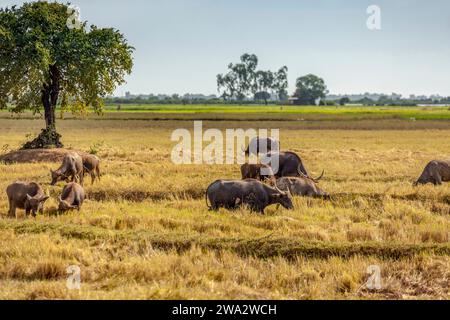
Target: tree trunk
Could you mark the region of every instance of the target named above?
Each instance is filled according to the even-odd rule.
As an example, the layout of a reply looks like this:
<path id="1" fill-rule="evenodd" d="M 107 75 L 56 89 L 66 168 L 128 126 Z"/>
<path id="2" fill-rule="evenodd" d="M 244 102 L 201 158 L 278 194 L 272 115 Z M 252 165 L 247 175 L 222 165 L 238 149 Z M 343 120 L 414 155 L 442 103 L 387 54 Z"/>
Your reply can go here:
<path id="1" fill-rule="evenodd" d="M 60 148 L 64 147 L 60 141 L 61 135 L 58 134 L 56 130 L 56 121 L 55 113 L 60 91 L 60 73 L 58 67 L 52 64 L 49 68 L 49 82 L 43 85 L 41 100 L 44 108 L 44 115 L 46 127 L 34 140 L 26 143 L 22 149 Z"/>

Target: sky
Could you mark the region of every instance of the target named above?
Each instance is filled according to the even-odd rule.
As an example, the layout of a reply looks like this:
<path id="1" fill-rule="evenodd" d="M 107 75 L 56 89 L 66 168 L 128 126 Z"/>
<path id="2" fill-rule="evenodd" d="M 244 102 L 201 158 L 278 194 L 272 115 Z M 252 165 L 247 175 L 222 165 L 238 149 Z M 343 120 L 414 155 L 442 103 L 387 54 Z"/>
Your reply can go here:
<path id="1" fill-rule="evenodd" d="M 227 65 L 231 62 L 237 62 L 243 53 L 253 53 L 258 56 L 261 69 L 274 71 L 285 65 L 289 68 L 289 91 L 294 92 L 296 78 L 311 73 L 322 76 L 332 94 L 349 94 L 366 92 L 412 94 L 438 94 L 450 96 L 450 1 L 444 0 L 226 0 L 71 0 L 80 8 L 82 19 L 101 27 L 114 27 L 124 33 L 130 44 L 135 47 L 133 72 L 127 79 L 127 83 L 116 90 L 116 95 L 122 95 L 127 91 L 137 94 L 154 93 L 192 93 L 217 94 L 216 75 L 227 71 Z M 370 16 L 366 9 L 371 5 L 377 5 L 381 11 L 381 30 L 369 30 L 366 23 Z M 0 6 L 20 5 L 24 1 L 0 0 Z"/>

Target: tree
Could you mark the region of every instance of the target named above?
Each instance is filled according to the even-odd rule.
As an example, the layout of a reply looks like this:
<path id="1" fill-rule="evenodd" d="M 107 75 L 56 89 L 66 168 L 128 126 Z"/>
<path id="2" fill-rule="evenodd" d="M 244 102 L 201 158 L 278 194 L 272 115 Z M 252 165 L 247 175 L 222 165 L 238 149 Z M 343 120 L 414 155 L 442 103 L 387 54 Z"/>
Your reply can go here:
<path id="1" fill-rule="evenodd" d="M 232 64 L 231 62 L 228 66 L 229 71 L 226 75 L 220 74 L 217 77 L 218 92 L 219 91 L 223 90 L 222 98 L 226 99 L 236 98 L 239 101 L 244 100 L 248 93 L 255 89 L 255 71 L 258 64 L 258 59 L 256 55 L 252 54 L 245 54 L 240 57 L 240 63 Z"/>
<path id="2" fill-rule="evenodd" d="M 237 83 L 237 95 L 239 100 L 243 100 L 249 92 L 255 92 L 256 74 L 256 70 L 258 63 L 258 57 L 254 54 L 249 54 L 245 53 L 240 57 L 241 62 L 237 64 L 230 64 L 229 68 L 236 73 L 238 82 Z"/>
<path id="3" fill-rule="evenodd" d="M 218 90 L 219 92 L 223 90 L 222 95 L 221 95 L 224 100 L 226 100 L 234 98 L 236 94 L 236 86 L 235 88 L 237 76 L 234 72 L 230 72 L 224 75 L 221 74 L 217 75 L 217 82 Z"/>
<path id="4" fill-rule="evenodd" d="M 273 88 L 277 93 L 279 100 L 282 101 L 286 100 L 288 96 L 287 90 L 288 86 L 288 78 L 287 74 L 288 70 L 287 66 L 284 66 L 278 70 L 274 75 L 274 81 Z"/>
<path id="5" fill-rule="evenodd" d="M 274 85 L 275 78 L 273 73 L 270 71 L 258 71 L 255 75 L 255 83 L 254 87 L 256 90 L 255 95 L 254 95 L 256 100 L 264 100 L 266 106 L 268 103 L 268 99 L 270 99 L 270 94 L 267 92 L 272 89 L 273 89 Z"/>
<path id="6" fill-rule="evenodd" d="M 117 85 L 124 83 L 124 76 L 131 73 L 133 63 L 132 58 L 133 47 L 129 45 L 124 37 L 119 31 L 112 28 L 99 28 L 92 26 L 88 29 L 85 22 L 71 23 L 73 11 L 68 5 L 41 1 L 40 2 L 26 3 L 19 7 L 0 9 L 0 108 L 6 108 L 9 102 L 13 107 L 12 112 L 22 112 L 28 109 L 37 114 L 43 109 L 46 126 L 35 140 L 25 144 L 24 148 L 36 148 L 63 147 L 57 132 L 55 112 L 57 107 L 74 112 L 87 110 L 91 106 L 96 113 L 101 113 L 105 96 L 113 93 Z"/>
<path id="7" fill-rule="evenodd" d="M 352 101 L 347 97 L 344 97 L 339 100 L 339 105 L 344 106 Z"/>
<path id="8" fill-rule="evenodd" d="M 327 88 L 323 79 L 311 74 L 304 76 L 297 79 L 296 84 L 297 88 L 293 96 L 298 99 L 296 99 L 296 103 L 302 105 L 314 105 L 318 99 L 324 99 L 328 93 Z"/>
<path id="9" fill-rule="evenodd" d="M 263 97 L 266 103 L 269 98 L 267 96 L 269 90 L 273 90 L 277 92 L 280 97 L 286 97 L 287 93 L 286 90 L 288 86 L 287 79 L 287 67 L 282 67 L 278 72 L 274 73 L 270 71 L 257 71 L 258 59 L 256 55 L 252 54 L 245 54 L 240 57 L 240 62 L 235 64 L 232 63 L 228 65 L 229 73 L 217 75 L 217 82 L 218 90 L 223 99 L 237 99 L 238 101 L 242 101 L 251 94 L 258 100 Z M 265 91 L 266 94 L 257 94 Z"/>
<path id="10" fill-rule="evenodd" d="M 265 101 L 265 105 L 268 105 L 268 102 L 267 102 L 271 97 L 271 95 L 267 92 L 265 91 L 255 92 L 254 99 L 257 101 L 263 100 Z"/>

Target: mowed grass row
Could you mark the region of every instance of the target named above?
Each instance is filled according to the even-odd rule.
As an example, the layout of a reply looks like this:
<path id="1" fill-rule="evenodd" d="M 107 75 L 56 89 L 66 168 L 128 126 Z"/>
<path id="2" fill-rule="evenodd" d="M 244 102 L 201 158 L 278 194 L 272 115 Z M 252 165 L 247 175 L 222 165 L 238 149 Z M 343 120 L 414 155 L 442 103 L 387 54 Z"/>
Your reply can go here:
<path id="1" fill-rule="evenodd" d="M 293 150 L 302 155 L 309 170 L 316 174 L 326 169 L 326 177 L 320 185 L 334 196 L 332 201 L 296 198 L 294 212 L 270 207 L 264 217 L 244 210 L 214 213 L 207 210 L 203 194 L 209 183 L 220 178 L 240 178 L 239 166 L 175 166 L 170 160 L 172 130 L 179 128 L 192 129 L 192 122 L 110 121 L 66 121 L 58 124 L 67 146 L 79 150 L 96 152 L 103 160 L 101 182 L 93 186 L 86 182 L 88 198 L 81 212 L 56 216 L 56 199 L 63 186 L 49 187 L 49 169 L 59 166 L 53 163 L 0 165 L 0 190 L 15 180 L 38 181 L 52 195 L 46 214 L 34 220 L 21 218 L 17 221 L 6 219 L 7 201 L 4 191 L 0 195 L 0 234 L 2 241 L 0 277 L 4 297 L 47 298 L 353 298 L 407 298 L 448 297 L 449 275 L 450 186 L 412 188 L 412 184 L 428 161 L 435 158 L 446 158 L 446 139 L 450 130 L 417 130 L 395 131 L 297 130 L 291 122 L 276 123 L 280 129 L 283 149 Z M 18 147 L 27 133 L 37 133 L 41 121 L 1 120 L 0 140 L 5 142 L 4 152 Z M 386 283 L 382 291 L 374 292 L 364 289 L 367 266 L 380 264 Z M 73 264 L 82 266 L 83 288 L 81 292 L 67 291 L 65 267 Z M 234 122 L 220 122 L 219 129 L 241 127 Z M 269 123 L 252 122 L 245 126 L 276 128 Z M 206 129 L 218 123 L 206 123 Z"/>
<path id="2" fill-rule="evenodd" d="M 0 298 L 5 299 L 369 299 L 399 299 L 428 298 L 443 299 L 448 298 L 450 260 L 448 256 L 420 255 L 399 260 L 356 256 L 349 258 L 331 257 L 327 259 L 304 258 L 300 256 L 292 260 L 282 258 L 262 259 L 255 257 L 243 257 L 229 251 L 215 251 L 193 247 L 183 252 L 158 250 L 150 246 L 140 246 L 130 241 L 127 245 L 97 240 L 67 239 L 60 236 L 48 234 L 18 234 L 11 231 L 1 231 L 0 236 L 0 255 L 2 262 L 0 269 L 1 285 Z M 367 267 L 375 264 L 381 268 L 383 289 L 379 291 L 368 291 L 364 286 L 368 279 Z M 79 265 L 81 269 L 82 290 L 67 290 L 66 285 L 66 269 L 68 265 Z"/>

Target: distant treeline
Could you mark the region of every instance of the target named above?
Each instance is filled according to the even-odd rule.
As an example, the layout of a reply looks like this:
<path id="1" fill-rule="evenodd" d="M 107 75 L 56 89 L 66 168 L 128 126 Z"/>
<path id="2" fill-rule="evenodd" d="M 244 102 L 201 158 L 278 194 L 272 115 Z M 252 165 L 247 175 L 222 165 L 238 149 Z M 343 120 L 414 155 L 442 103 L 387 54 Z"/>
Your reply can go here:
<path id="1" fill-rule="evenodd" d="M 202 105 L 227 104 L 234 105 L 238 104 L 245 105 L 257 105 L 264 104 L 264 102 L 257 100 L 245 100 L 241 101 L 233 100 L 227 100 L 217 97 L 218 98 L 205 99 L 185 98 L 182 96 L 174 95 L 163 98 L 159 98 L 156 96 L 127 98 L 121 97 L 112 97 L 105 99 L 105 103 L 109 105 L 149 105 L 153 104 L 158 105 L 187 105 L 191 104 L 196 105 Z M 324 100 L 320 101 L 320 105 L 334 106 L 351 104 L 367 106 L 404 106 L 427 105 L 450 105 L 450 97 L 444 98 L 439 100 L 431 99 L 420 99 L 415 100 L 409 99 L 394 99 L 381 97 L 377 100 L 373 100 L 369 98 L 362 98 L 364 99 L 350 101 L 350 99 L 344 97 L 336 100 Z M 283 101 L 270 101 L 269 104 L 274 105 L 279 105 L 294 104 L 295 102 L 291 100 L 287 100 Z"/>
<path id="2" fill-rule="evenodd" d="M 354 104 L 368 106 L 406 106 L 440 104 L 450 104 L 450 97 L 444 98 L 437 96 L 426 97 L 424 96 L 404 98 L 397 94 L 388 95 L 378 94 L 365 94 L 361 96 L 330 96 L 324 79 L 314 74 L 309 74 L 296 78 L 296 90 L 289 98 L 288 91 L 288 69 L 285 65 L 276 71 L 264 70 L 258 70 L 258 57 L 253 54 L 242 54 L 239 62 L 228 64 L 227 73 L 217 75 L 217 87 L 220 97 L 213 95 L 208 96 L 192 94 L 186 94 L 182 96 L 175 94 L 170 96 L 164 95 L 132 95 L 128 92 L 124 98 L 107 98 L 105 103 L 118 105 L 133 104 L 141 105 L 150 104 L 175 104 L 180 105 L 197 104 L 210 105 L 217 104 L 244 105 L 259 104 L 284 105 L 288 104 L 299 105 L 350 105 Z"/>

